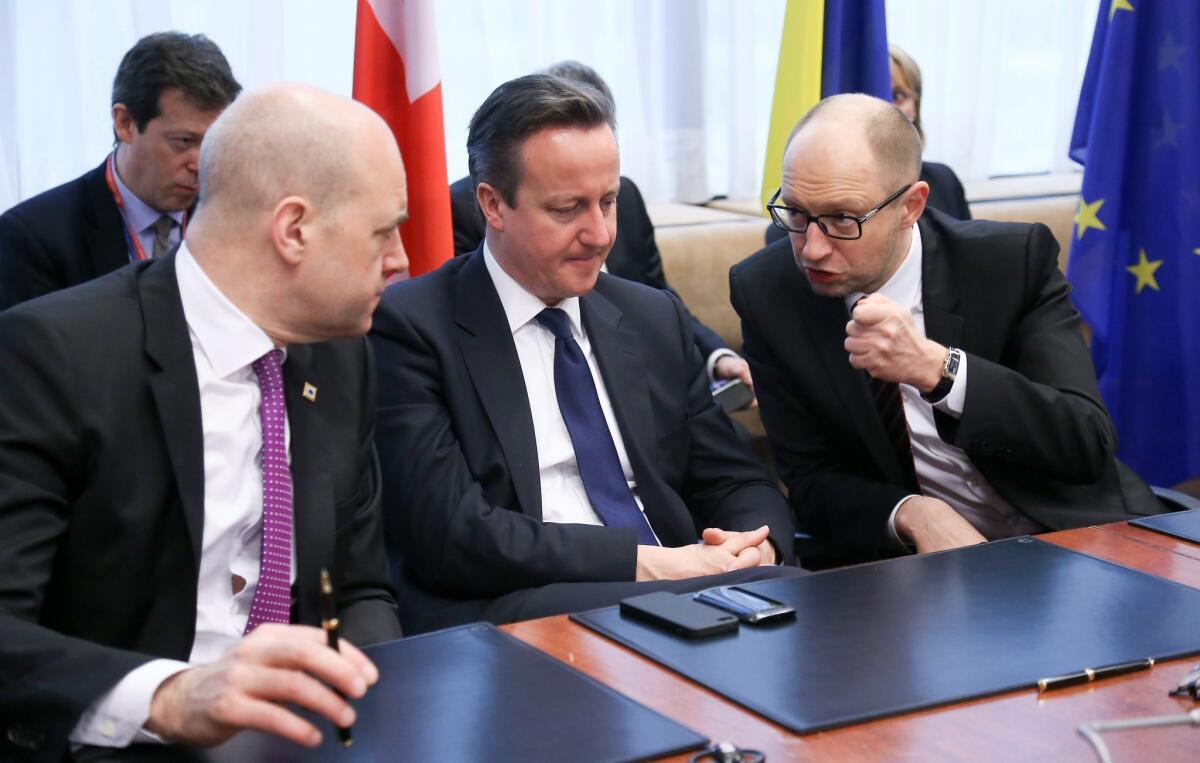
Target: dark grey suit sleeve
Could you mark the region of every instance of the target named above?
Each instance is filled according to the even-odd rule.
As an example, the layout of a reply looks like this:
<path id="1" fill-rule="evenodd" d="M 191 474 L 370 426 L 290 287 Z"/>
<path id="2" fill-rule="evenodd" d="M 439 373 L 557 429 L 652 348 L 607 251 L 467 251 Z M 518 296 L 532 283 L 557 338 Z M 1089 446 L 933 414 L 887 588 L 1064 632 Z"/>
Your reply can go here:
<path id="1" fill-rule="evenodd" d="M 131 670 L 153 658 L 66 636 L 38 623 L 55 564 L 57 545 L 68 524 L 72 497 L 83 477 L 73 465 L 86 463 L 84 438 L 78 430 L 82 419 L 77 410 L 76 380 L 62 342 L 54 329 L 18 310 L 0 314 L 0 724 L 0 760 L 60 760 L 69 735 L 83 711 Z M 25 750 L 17 740 L 40 743 Z"/>
<path id="2" fill-rule="evenodd" d="M 632 529 L 543 522 L 513 506 L 494 506 L 484 494 L 480 476 L 472 474 L 461 443 L 472 435 L 464 427 L 488 427 L 488 421 L 457 421 L 452 415 L 449 384 L 442 375 L 463 368 L 452 358 L 439 357 L 432 342 L 386 299 L 376 314 L 371 335 L 380 375 L 376 439 L 384 476 L 386 535 L 389 555 L 401 558 L 424 586 L 441 595 L 487 597 L 551 583 L 632 581 L 636 571 L 636 536 Z"/>
<path id="3" fill-rule="evenodd" d="M 379 462 L 374 443 L 375 421 L 375 371 L 370 343 L 364 338 L 363 384 L 360 429 L 363 434 L 358 446 L 356 463 L 360 464 L 363 472 L 361 498 L 355 501 L 349 546 L 345 558 L 339 560 L 340 578 L 338 585 L 339 616 L 343 624 L 343 636 L 355 644 L 370 644 L 397 639 L 402 636 L 394 593 L 391 586 L 385 547 L 382 514 L 382 483 Z"/>
<path id="4" fill-rule="evenodd" d="M 0 216 L 0 311 L 30 299 L 60 289 L 65 285 L 63 276 L 57 273 L 46 250 L 23 219 L 11 210 Z"/>
<path id="5" fill-rule="evenodd" d="M 1072 484 L 1089 484 L 1101 479 L 1115 455 L 1116 436 L 1098 389 L 1090 356 L 1082 337 L 1080 316 L 1069 300 L 1070 286 L 1057 267 L 1058 243 L 1045 225 L 1032 225 L 1025 243 L 1024 302 L 1019 322 L 1014 326 L 1005 356 L 996 362 L 968 353 L 966 398 L 962 417 L 957 420 L 937 410 L 935 416 L 941 438 L 965 450 L 970 456 L 1021 468 Z"/>

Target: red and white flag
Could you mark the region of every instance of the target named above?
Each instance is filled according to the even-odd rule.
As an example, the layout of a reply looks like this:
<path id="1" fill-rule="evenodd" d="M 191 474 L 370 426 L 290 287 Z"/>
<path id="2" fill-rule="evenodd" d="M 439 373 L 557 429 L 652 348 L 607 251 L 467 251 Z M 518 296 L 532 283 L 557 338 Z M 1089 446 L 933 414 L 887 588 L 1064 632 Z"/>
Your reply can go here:
<path id="1" fill-rule="evenodd" d="M 414 276 L 432 271 L 454 255 L 444 135 L 442 99 L 433 0 L 358 0 L 352 97 L 375 110 L 390 126 L 403 156 L 406 169 L 410 220 L 400 229 L 410 265 L 410 274 Z"/>

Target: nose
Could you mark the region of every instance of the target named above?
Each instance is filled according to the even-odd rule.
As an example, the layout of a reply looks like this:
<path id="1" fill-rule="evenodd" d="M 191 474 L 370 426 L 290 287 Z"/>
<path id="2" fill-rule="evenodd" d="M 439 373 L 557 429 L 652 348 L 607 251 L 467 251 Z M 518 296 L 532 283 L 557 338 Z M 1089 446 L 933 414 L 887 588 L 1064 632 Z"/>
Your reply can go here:
<path id="1" fill-rule="evenodd" d="M 383 274 L 385 278 L 389 278 L 393 275 L 408 270 L 409 263 L 401 235 L 397 232 L 395 239 L 395 246 L 389 249 L 385 254 L 383 262 Z"/>
<path id="2" fill-rule="evenodd" d="M 589 212 L 579 235 L 580 242 L 590 247 L 605 248 L 611 244 L 615 235 L 615 214 L 611 223 L 605 209 L 597 203 Z"/>
<path id="3" fill-rule="evenodd" d="M 189 149 L 186 155 L 186 167 L 187 171 L 193 174 L 198 174 L 200 149 L 198 143 L 197 145 Z"/>
<path id="4" fill-rule="evenodd" d="M 825 258 L 832 250 L 832 245 L 830 240 L 820 228 L 815 220 L 810 220 L 805 232 L 801 255 L 809 262 L 816 263 Z"/>

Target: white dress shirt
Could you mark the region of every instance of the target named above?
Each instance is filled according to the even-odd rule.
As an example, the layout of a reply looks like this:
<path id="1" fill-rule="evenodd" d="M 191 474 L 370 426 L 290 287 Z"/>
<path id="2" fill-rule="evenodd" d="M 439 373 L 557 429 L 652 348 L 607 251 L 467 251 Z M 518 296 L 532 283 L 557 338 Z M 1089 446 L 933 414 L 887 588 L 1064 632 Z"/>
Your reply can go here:
<path id="1" fill-rule="evenodd" d="M 979 472 L 963 450 L 944 441 L 938 434 L 934 417 L 935 408 L 957 419 L 963 415 L 968 374 L 968 356 L 964 352 L 953 385 L 947 396 L 934 404 L 928 403 L 914 386 L 899 384 L 908 426 L 917 479 L 923 495 L 941 499 L 948 504 L 989 540 L 1038 531 L 1041 527 L 1006 502 Z M 916 329 L 921 336 L 926 336 L 923 306 L 922 247 L 920 230 L 914 225 L 910 246 L 903 262 L 892 276 L 877 292 L 910 310 Z M 893 509 L 888 521 L 888 530 L 894 545 L 905 548 L 895 528 L 895 517 L 900 506 L 912 496 L 906 496 Z M 849 311 L 866 294 L 854 293 L 844 298 Z"/>
<path id="2" fill-rule="evenodd" d="M 143 729 L 153 694 L 166 678 L 188 667 L 216 662 L 241 637 L 246 626 L 260 569 L 262 498 L 260 388 L 251 363 L 276 347 L 270 338 L 216 288 L 184 245 L 176 252 L 176 272 L 197 374 L 203 429 L 204 516 L 198 584 L 195 637 L 188 662 L 158 658 L 133 670 L 83 713 L 70 738 L 73 743 L 120 747 L 135 741 L 159 741 Z M 290 432 L 285 421 L 285 443 L 291 463 Z M 294 583 L 296 565 L 293 545 L 291 570 Z"/>
<path id="3" fill-rule="evenodd" d="M 499 296 L 513 337 L 531 409 L 539 467 L 543 522 L 603 525 L 587 495 L 577 464 L 574 448 L 557 400 L 554 381 L 555 338 L 551 332 L 536 321 L 536 316 L 548 306 L 515 281 L 499 264 L 485 242 L 483 249 L 486 267 Z M 611 402 L 581 320 L 579 298 L 569 298 L 554 306 L 567 313 L 574 337 L 588 363 L 607 425 L 613 439 L 625 478 L 640 509 L 644 512 L 630 461 L 614 415 Z"/>

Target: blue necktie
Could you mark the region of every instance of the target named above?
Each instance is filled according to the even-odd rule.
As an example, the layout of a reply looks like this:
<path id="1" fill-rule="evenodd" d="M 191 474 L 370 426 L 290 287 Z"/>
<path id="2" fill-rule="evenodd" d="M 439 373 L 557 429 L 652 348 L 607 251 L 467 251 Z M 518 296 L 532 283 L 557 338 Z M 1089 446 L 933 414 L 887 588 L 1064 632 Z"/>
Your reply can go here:
<path id="1" fill-rule="evenodd" d="M 645 516 L 638 506 L 625 478 L 611 433 L 605 420 L 589 365 L 573 336 L 568 315 L 558 308 L 546 308 L 535 319 L 555 336 L 554 378 L 557 400 L 574 448 L 577 464 L 588 498 L 605 525 L 612 527 L 630 527 L 636 530 L 639 545 L 658 545 Z"/>

